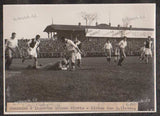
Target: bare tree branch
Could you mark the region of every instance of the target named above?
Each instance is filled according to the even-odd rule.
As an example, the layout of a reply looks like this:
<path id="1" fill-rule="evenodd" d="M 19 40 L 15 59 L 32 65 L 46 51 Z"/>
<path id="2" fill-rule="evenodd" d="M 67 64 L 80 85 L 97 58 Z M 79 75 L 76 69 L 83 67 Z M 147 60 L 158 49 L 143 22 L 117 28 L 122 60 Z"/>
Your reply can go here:
<path id="1" fill-rule="evenodd" d="M 81 15 L 84 20 L 85 20 L 86 24 L 86 26 L 87 26 L 91 25 L 93 21 L 97 19 L 97 14 L 96 13 L 92 13 L 91 15 L 91 13 L 81 12 Z"/>

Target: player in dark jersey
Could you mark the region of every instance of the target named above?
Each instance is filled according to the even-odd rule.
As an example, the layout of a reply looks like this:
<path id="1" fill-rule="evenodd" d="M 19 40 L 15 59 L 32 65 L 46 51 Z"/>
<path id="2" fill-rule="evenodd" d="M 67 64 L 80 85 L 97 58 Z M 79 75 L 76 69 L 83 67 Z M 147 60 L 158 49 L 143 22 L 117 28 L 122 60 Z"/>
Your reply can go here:
<path id="1" fill-rule="evenodd" d="M 151 36 L 148 36 L 147 40 L 144 42 L 145 47 L 145 51 L 146 61 L 147 64 L 149 61 L 149 57 L 152 57 L 152 53 L 151 48 L 152 50 L 152 45 Z"/>
<path id="2" fill-rule="evenodd" d="M 39 38 L 40 40 L 40 35 L 36 35 L 35 39 L 31 39 L 28 43 L 28 45 L 27 49 L 23 49 L 23 52 L 24 50 L 27 54 L 27 56 L 23 56 L 22 62 L 24 62 L 26 58 L 30 58 L 30 57 L 34 59 L 34 67 L 37 68 L 38 66 L 38 55 L 40 42 Z"/>

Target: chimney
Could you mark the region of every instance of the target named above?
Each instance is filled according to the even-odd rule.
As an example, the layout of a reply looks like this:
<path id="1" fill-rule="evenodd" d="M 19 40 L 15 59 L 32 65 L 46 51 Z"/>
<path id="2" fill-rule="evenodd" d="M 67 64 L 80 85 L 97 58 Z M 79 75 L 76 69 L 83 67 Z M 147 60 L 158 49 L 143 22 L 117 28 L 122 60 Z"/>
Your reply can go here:
<path id="1" fill-rule="evenodd" d="M 109 26 L 111 26 L 111 23 L 109 23 Z"/>
<path id="2" fill-rule="evenodd" d="M 78 25 L 81 26 L 81 22 L 79 22 Z"/>
<path id="3" fill-rule="evenodd" d="M 96 27 L 98 24 L 98 22 L 96 22 Z"/>

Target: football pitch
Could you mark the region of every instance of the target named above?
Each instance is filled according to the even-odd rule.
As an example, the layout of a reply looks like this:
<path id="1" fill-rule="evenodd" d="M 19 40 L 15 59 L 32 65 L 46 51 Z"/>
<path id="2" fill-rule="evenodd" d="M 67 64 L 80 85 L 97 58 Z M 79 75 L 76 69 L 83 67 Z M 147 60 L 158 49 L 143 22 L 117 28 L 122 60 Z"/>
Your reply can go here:
<path id="1" fill-rule="evenodd" d="M 6 89 L 6 101 L 9 102 L 70 102 L 88 102 L 86 101 L 93 102 L 139 102 L 139 110 L 153 110 L 154 106 L 154 72 L 153 59 L 147 64 L 140 62 L 137 57 L 127 57 L 122 66 L 118 66 L 113 60 L 109 65 L 104 57 L 87 57 L 82 59 L 82 64 L 81 68 L 78 68 L 74 71 L 61 71 L 33 69 L 27 69 L 27 66 L 32 64 L 34 62 L 31 60 L 27 60 L 22 64 L 20 59 L 14 59 L 11 66 L 11 70 L 6 71 L 5 75 Z M 57 62 L 61 58 L 40 58 L 38 63 L 42 65 L 53 62 Z"/>

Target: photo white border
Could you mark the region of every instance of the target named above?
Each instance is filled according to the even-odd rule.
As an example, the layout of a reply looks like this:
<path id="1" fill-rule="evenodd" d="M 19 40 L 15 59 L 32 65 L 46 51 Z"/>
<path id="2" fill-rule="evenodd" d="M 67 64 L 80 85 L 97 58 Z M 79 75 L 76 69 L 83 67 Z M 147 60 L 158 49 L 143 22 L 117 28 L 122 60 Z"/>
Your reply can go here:
<path id="1" fill-rule="evenodd" d="M 4 32 L 3 35 L 3 93 L 4 97 L 3 95 L 4 101 L 3 109 L 4 114 L 10 115 L 17 114 L 82 114 L 86 113 L 84 114 L 97 113 L 95 114 L 100 113 L 156 113 L 157 111 L 157 102 L 156 95 L 157 97 L 156 88 L 156 3 L 117 3 L 114 5 L 119 4 L 130 4 L 134 5 L 143 4 L 150 4 L 154 5 L 155 10 L 154 17 L 155 20 L 154 25 L 154 39 L 155 37 L 154 42 L 154 111 L 101 111 L 85 112 L 8 112 L 4 109 L 6 109 L 6 104 L 5 99 L 6 101 L 5 88 L 5 56 L 4 43 L 5 45 L 4 38 Z M 42 4 L 45 5 L 87 5 L 85 4 Z M 24 4 L 27 5 L 43 5 L 41 4 Z M 3 15 L 4 13 L 4 7 L 5 5 L 3 5 Z M 98 5 L 96 4 L 87 4 L 90 5 Z M 18 6 L 23 4 L 16 4 Z M 3 31 L 4 29 L 4 24 L 3 26 Z M 3 17 L 4 19 L 4 14 Z M 106 2 L 105 4 L 107 4 Z M 9 4 L 5 4 L 7 5 Z M 62 103 L 61 101 L 60 103 Z M 4 23 L 4 20 L 3 21 Z"/>

